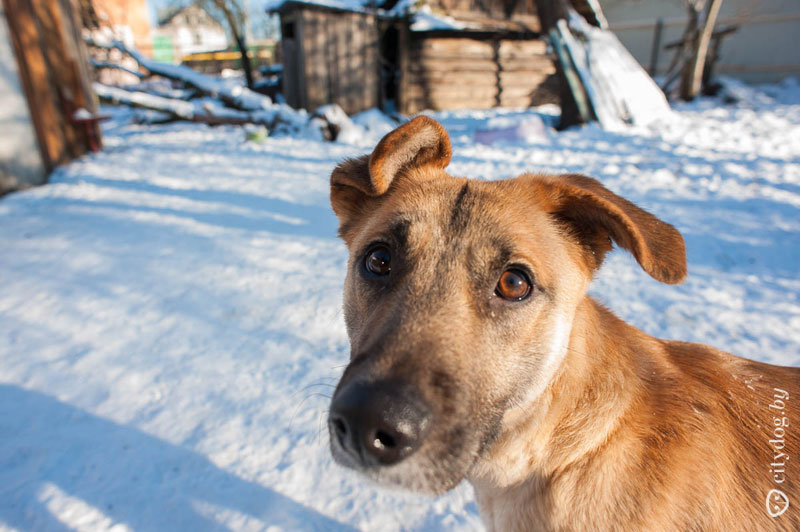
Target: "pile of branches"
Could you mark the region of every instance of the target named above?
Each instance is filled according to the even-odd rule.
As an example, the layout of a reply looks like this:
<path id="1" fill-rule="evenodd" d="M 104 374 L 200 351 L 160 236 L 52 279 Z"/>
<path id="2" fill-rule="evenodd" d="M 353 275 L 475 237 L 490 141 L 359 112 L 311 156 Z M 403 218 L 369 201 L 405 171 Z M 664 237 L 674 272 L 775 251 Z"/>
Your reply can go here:
<path id="1" fill-rule="evenodd" d="M 711 72 L 719 54 L 719 48 L 722 38 L 736 31 L 737 26 L 715 30 L 715 25 L 723 0 L 685 0 L 688 16 L 687 23 L 682 38 L 677 42 L 667 45 L 666 49 L 675 49 L 675 53 L 667 71 L 662 88 L 667 95 L 690 101 L 702 92 L 707 92 L 710 84 Z"/>
<path id="2" fill-rule="evenodd" d="M 136 65 L 136 69 L 125 66 L 124 61 L 91 61 L 96 69 L 111 68 L 121 70 L 133 75 L 143 81 L 153 77 L 167 78 L 178 86 L 179 90 L 163 92 L 142 89 L 145 83 L 132 88 L 94 82 L 94 90 L 102 102 L 120 104 L 157 112 L 160 122 L 180 120 L 204 123 L 213 125 L 228 124 L 240 125 L 251 124 L 266 126 L 269 130 L 292 134 L 308 134 L 324 139 L 328 126 L 320 117 L 311 117 L 304 111 L 295 110 L 284 104 L 275 103 L 268 97 L 242 86 L 232 85 L 221 79 L 198 72 L 186 66 L 163 63 L 150 59 L 119 41 L 102 42 L 87 38 L 89 46 L 109 51 L 114 50 L 120 52 L 124 59 L 132 59 Z"/>

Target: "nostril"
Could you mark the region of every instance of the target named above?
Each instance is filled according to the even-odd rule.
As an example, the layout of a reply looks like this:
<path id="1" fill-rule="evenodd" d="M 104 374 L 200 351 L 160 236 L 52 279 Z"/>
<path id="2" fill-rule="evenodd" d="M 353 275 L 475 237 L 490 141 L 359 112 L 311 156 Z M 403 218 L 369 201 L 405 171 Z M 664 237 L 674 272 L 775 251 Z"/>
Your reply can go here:
<path id="1" fill-rule="evenodd" d="M 380 430 L 376 432 L 373 444 L 374 447 L 379 450 L 387 450 L 395 448 L 397 445 L 397 441 L 392 435 Z"/>
<path id="2" fill-rule="evenodd" d="M 347 430 L 347 426 L 341 418 L 335 418 L 332 422 L 336 433 L 342 435 L 346 435 L 348 431 Z"/>
<path id="3" fill-rule="evenodd" d="M 339 443 L 344 447 L 348 434 L 348 427 L 346 422 L 340 417 L 333 417 L 330 422 L 334 433 Z"/>

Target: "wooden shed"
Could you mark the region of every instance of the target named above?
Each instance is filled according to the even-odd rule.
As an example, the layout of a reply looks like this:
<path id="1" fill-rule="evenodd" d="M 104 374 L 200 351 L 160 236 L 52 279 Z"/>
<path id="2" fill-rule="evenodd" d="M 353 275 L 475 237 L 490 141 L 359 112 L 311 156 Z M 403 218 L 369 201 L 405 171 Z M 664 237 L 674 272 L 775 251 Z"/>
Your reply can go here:
<path id="1" fill-rule="evenodd" d="M 429 1 L 426 12 L 409 13 L 397 26 L 399 37 L 399 84 L 397 92 L 397 109 L 405 114 L 413 114 L 425 109 L 442 109 L 508 107 L 525 107 L 555 101 L 552 79 L 556 71 L 545 40 L 541 38 L 539 21 L 534 0 L 511 2 L 474 2 L 469 0 Z"/>
<path id="2" fill-rule="evenodd" d="M 379 31 L 376 13 L 360 9 L 349 9 L 296 1 L 285 1 L 274 9 L 280 14 L 282 40 L 281 51 L 283 66 L 283 93 L 287 103 L 293 107 L 311 110 L 332 102 L 338 103 L 349 114 L 379 106 Z"/>
<path id="3" fill-rule="evenodd" d="M 278 1 L 271 10 L 280 14 L 281 21 L 284 74 L 283 94 L 290 105 L 311 110 L 326 103 L 338 103 L 350 114 L 374 107 L 410 115 L 426 109 L 488 108 L 499 106 L 524 107 L 559 101 L 555 61 L 542 32 L 535 0 L 508 0 L 493 2 L 474 0 L 344 0 L 317 2 L 313 0 Z M 591 22 L 596 23 L 597 0 L 572 0 L 572 4 Z"/>

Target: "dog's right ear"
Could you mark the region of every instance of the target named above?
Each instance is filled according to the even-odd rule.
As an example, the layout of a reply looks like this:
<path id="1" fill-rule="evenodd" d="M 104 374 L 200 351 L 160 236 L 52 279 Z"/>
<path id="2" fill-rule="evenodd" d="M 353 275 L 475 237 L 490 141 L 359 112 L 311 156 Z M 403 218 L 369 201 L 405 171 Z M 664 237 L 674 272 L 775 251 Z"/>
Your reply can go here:
<path id="1" fill-rule="evenodd" d="M 387 192 L 395 178 L 411 169 L 429 166 L 444 169 L 449 163 L 451 155 L 451 148 L 448 134 L 439 123 L 425 116 L 419 116 L 394 130 L 381 139 L 371 155 L 346 160 L 335 168 L 331 176 L 331 204 L 340 222 L 339 234 L 343 236 L 349 226 L 373 204 L 374 200 Z"/>

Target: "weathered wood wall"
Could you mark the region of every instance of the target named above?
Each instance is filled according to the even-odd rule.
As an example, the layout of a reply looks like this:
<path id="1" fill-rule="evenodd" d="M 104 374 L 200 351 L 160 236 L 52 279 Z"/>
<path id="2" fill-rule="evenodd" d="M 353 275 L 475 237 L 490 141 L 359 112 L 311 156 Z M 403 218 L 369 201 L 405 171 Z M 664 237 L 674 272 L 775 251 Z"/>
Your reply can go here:
<path id="1" fill-rule="evenodd" d="M 284 20 L 284 25 L 290 20 L 295 23 L 294 38 L 283 39 L 284 69 L 284 94 L 289 104 L 312 111 L 318 107 L 330 103 L 337 103 L 350 115 L 379 105 L 379 55 L 378 30 L 374 16 L 368 14 L 332 11 L 317 9 L 304 9 L 295 12 Z"/>
<path id="2" fill-rule="evenodd" d="M 45 167 L 50 170 L 54 167 L 86 152 L 87 146 L 85 126 L 78 126 L 72 120 L 72 113 L 79 108 L 96 111 L 96 104 L 91 87 L 86 51 L 82 41 L 77 8 L 71 0 L 2 0 L 18 64 L 21 81 L 26 95 Z"/>
<path id="3" fill-rule="evenodd" d="M 442 109 L 506 107 L 526 107 L 552 101 L 552 95 L 549 89 L 555 70 L 553 60 L 547 53 L 545 41 L 537 39 L 519 40 L 480 38 L 433 36 L 406 32 L 401 39 L 401 73 L 399 110 L 407 115 L 426 109 Z"/>

